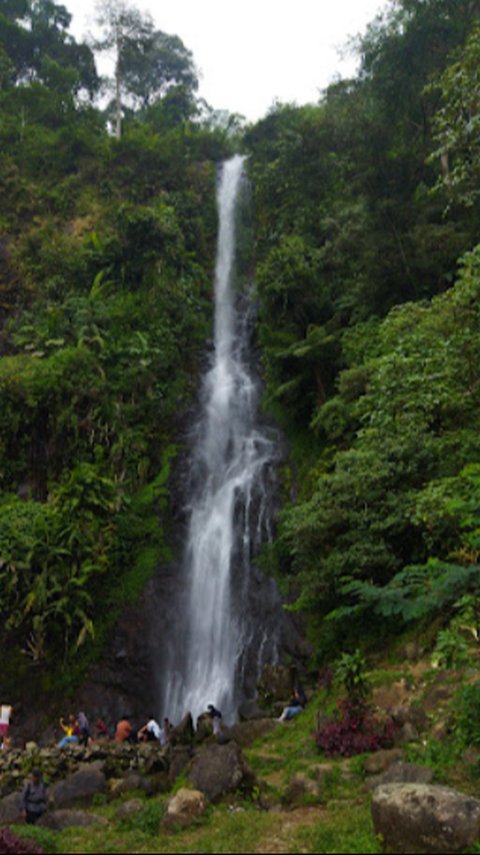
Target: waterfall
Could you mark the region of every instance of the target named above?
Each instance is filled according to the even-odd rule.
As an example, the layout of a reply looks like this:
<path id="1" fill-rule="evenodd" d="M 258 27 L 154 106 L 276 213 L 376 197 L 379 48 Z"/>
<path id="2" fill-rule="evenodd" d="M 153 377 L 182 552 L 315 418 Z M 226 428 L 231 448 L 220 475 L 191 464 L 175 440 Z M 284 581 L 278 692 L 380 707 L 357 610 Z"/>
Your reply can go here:
<path id="1" fill-rule="evenodd" d="M 191 462 L 191 493 L 189 497 L 189 521 L 183 568 L 183 601 L 179 604 L 173 643 L 171 638 L 164 674 L 163 713 L 177 722 L 187 710 L 196 718 L 211 703 L 220 708 L 226 721 L 235 719 L 238 705 L 244 694 L 245 671 L 255 658 L 255 669 L 275 656 L 275 619 L 269 629 L 266 620 L 258 627 L 251 608 L 252 596 L 261 597 L 265 617 L 278 598 L 273 582 L 263 579 L 251 563 L 261 541 L 268 537 L 269 521 L 267 481 L 275 459 L 277 443 L 268 430 L 257 425 L 258 387 L 249 365 L 249 300 L 238 291 L 235 272 L 237 209 L 242 187 L 244 158 L 237 156 L 223 164 L 217 192 L 219 227 L 215 277 L 215 315 L 214 350 L 211 364 L 203 379 L 200 414 L 194 433 L 195 439 Z"/>

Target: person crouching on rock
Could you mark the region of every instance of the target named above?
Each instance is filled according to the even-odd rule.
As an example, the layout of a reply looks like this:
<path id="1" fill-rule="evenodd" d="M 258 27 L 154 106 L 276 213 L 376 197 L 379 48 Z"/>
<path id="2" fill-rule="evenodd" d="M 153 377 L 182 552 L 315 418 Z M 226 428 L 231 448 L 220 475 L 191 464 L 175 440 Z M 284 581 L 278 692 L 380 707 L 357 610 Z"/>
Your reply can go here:
<path id="1" fill-rule="evenodd" d="M 31 775 L 31 779 L 27 781 L 23 789 L 21 798 L 22 812 L 25 819 L 28 824 L 35 824 L 46 811 L 48 806 L 46 785 L 44 783 L 42 774 L 39 769 L 34 769 Z"/>
<path id="2" fill-rule="evenodd" d="M 139 730 L 137 735 L 139 743 L 140 742 L 156 741 L 161 742 L 162 740 L 162 731 L 159 725 L 153 717 L 151 717 L 147 724 Z"/>
<path id="3" fill-rule="evenodd" d="M 209 704 L 207 708 L 207 715 L 211 718 L 212 722 L 213 732 L 216 737 L 220 737 L 221 733 L 222 717 L 222 713 L 211 704 Z"/>

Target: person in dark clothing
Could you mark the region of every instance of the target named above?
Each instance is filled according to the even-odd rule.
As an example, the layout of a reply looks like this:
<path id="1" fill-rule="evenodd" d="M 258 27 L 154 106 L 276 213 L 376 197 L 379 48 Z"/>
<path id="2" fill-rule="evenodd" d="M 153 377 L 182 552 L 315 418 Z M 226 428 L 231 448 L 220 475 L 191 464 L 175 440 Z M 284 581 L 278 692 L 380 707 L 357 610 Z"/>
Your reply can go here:
<path id="1" fill-rule="evenodd" d="M 30 781 L 26 782 L 22 792 L 22 810 L 24 818 L 28 824 L 35 824 L 46 811 L 48 806 L 47 793 L 42 774 L 39 769 L 33 769 Z"/>
<path id="2" fill-rule="evenodd" d="M 88 747 L 89 740 L 91 736 L 89 722 L 84 712 L 79 712 L 77 718 L 79 729 L 79 744 Z"/>
<path id="3" fill-rule="evenodd" d="M 209 704 L 207 708 L 207 712 L 208 716 L 212 719 L 213 732 L 216 737 L 220 736 L 221 732 L 222 713 L 211 704 Z"/>
<path id="4" fill-rule="evenodd" d="M 302 687 L 296 688 L 288 706 L 283 711 L 278 721 L 287 721 L 302 712 L 306 705 L 307 699 L 304 691 Z"/>

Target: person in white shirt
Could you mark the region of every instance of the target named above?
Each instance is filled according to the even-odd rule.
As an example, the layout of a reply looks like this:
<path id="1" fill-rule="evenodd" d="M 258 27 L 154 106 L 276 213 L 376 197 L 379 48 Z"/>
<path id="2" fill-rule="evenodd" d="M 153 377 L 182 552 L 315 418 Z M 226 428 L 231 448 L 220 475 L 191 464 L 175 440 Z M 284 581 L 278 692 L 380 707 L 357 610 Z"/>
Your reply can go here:
<path id="1" fill-rule="evenodd" d="M 161 742 L 162 736 L 162 731 L 159 725 L 153 717 L 138 731 L 137 737 L 139 741 L 151 741 L 156 740 Z"/>
<path id="2" fill-rule="evenodd" d="M 3 750 L 5 740 L 8 739 L 8 735 L 10 723 L 10 719 L 12 715 L 13 711 L 13 707 L 9 705 L 0 705 L 0 741 Z"/>

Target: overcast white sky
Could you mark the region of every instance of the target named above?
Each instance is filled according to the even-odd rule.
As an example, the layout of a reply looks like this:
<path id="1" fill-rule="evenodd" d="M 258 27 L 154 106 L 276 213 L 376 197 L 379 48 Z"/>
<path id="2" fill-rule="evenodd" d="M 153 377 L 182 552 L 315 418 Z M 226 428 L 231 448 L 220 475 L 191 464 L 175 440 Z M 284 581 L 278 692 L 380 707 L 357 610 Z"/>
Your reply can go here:
<path id="1" fill-rule="evenodd" d="M 386 4 L 386 0 L 248 0 L 242 0 L 237 7 L 225 0 L 172 0 L 162 3 L 151 0 L 134 0 L 133 5 L 152 14 L 158 28 L 168 33 L 178 35 L 193 54 L 201 79 L 199 94 L 213 107 L 243 114 L 250 120 L 258 119 L 265 114 L 275 99 L 285 102 L 295 101 L 300 104 L 317 101 L 319 92 L 337 76 L 347 76 L 355 71 L 355 61 L 351 58 L 341 61 L 337 50 L 345 47 L 348 37 L 364 31 L 367 25 Z M 95 0 L 62 0 L 74 17 L 72 28 L 77 37 L 93 29 Z"/>

